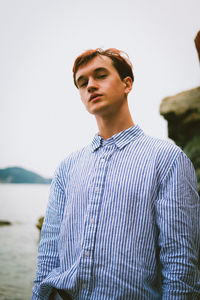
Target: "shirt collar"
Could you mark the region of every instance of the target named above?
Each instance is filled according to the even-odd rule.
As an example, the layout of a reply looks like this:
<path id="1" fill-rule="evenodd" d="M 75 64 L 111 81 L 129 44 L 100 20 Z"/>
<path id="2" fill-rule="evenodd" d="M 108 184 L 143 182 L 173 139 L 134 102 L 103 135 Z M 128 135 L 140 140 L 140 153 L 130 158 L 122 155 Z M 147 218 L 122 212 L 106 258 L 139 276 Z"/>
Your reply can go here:
<path id="1" fill-rule="evenodd" d="M 92 152 L 93 152 L 105 144 L 113 144 L 113 143 L 120 149 L 121 149 L 129 143 L 134 140 L 140 136 L 144 134 L 143 132 L 138 125 L 135 125 L 114 135 L 106 141 L 97 133 L 94 137 L 92 141 L 91 148 L 92 146 Z"/>

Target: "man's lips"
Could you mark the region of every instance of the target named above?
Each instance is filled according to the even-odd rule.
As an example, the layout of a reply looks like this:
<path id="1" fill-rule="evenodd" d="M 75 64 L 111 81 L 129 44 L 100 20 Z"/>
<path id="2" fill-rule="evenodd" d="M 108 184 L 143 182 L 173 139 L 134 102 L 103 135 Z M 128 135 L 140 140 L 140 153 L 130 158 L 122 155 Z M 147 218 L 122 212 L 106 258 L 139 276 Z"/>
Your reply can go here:
<path id="1" fill-rule="evenodd" d="M 89 99 L 89 103 L 90 102 L 100 99 L 101 96 L 102 98 L 102 94 L 92 94 Z"/>

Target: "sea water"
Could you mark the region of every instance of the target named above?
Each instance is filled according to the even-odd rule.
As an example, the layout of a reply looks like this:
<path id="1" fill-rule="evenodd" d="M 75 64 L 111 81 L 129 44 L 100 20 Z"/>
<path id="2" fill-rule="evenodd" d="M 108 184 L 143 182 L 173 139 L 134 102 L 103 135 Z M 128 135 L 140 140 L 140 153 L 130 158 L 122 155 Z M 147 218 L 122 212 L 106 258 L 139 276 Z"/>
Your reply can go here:
<path id="1" fill-rule="evenodd" d="M 0 220 L 10 221 L 13 224 L 9 226 L 0 226 L 0 300 L 27 300 L 31 298 L 33 282 L 35 275 L 36 269 L 38 244 L 40 236 L 39 231 L 36 227 L 37 222 L 39 218 L 44 215 L 48 199 L 50 185 L 20 184 L 0 184 Z"/>

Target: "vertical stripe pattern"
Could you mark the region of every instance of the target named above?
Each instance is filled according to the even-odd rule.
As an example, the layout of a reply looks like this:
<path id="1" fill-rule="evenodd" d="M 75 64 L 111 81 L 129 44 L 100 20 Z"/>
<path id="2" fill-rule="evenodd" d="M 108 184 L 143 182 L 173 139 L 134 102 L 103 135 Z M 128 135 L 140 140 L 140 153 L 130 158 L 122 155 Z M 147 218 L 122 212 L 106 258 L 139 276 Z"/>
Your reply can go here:
<path id="1" fill-rule="evenodd" d="M 197 266 L 200 238 L 200 206 L 194 169 L 190 161 L 180 148 L 168 142 L 147 136 L 137 125 L 114 135 L 106 141 L 98 135 L 94 137 L 92 144 L 72 154 L 62 162 L 56 171 L 51 186 L 50 195 L 42 231 L 38 254 L 38 266 L 36 278 L 34 283 L 32 300 L 40 299 L 47 300 L 53 287 L 65 290 L 75 299 L 107 300 L 116 299 L 200 299 L 200 280 Z"/>

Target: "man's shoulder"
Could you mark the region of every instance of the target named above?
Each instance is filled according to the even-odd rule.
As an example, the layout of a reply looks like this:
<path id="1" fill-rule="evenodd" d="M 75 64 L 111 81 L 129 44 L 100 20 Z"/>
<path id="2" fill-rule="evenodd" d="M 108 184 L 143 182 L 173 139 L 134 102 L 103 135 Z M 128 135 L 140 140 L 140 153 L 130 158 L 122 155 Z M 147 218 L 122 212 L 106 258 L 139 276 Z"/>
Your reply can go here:
<path id="1" fill-rule="evenodd" d="M 143 156 L 154 165 L 156 166 L 157 171 L 163 171 L 168 169 L 177 161 L 178 157 L 182 155 L 186 156 L 183 152 L 183 150 L 171 141 L 167 140 L 161 139 L 144 134 L 141 140 L 140 141 L 140 148 L 143 153 Z"/>
<path id="2" fill-rule="evenodd" d="M 173 141 L 167 140 L 162 139 L 150 136 L 151 135 L 144 134 L 141 138 L 139 142 L 141 146 L 141 148 L 144 148 L 144 150 L 147 150 L 155 155 L 162 156 L 176 156 L 183 152 L 182 149 L 175 144 L 174 145 Z"/>
<path id="3" fill-rule="evenodd" d="M 149 159 L 156 168 L 157 175 L 159 175 L 161 179 L 162 180 L 165 176 L 172 168 L 176 166 L 177 167 L 190 161 L 186 154 L 184 153 L 182 149 L 171 141 L 157 138 L 146 135 L 145 134 L 144 139 L 145 143 L 148 154 L 149 154 Z"/>

